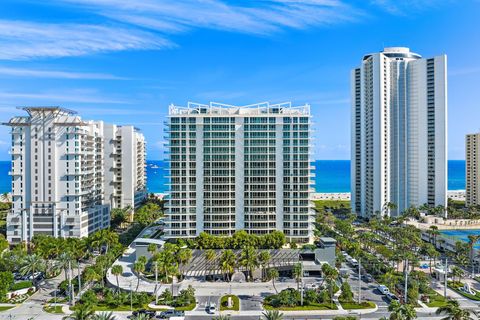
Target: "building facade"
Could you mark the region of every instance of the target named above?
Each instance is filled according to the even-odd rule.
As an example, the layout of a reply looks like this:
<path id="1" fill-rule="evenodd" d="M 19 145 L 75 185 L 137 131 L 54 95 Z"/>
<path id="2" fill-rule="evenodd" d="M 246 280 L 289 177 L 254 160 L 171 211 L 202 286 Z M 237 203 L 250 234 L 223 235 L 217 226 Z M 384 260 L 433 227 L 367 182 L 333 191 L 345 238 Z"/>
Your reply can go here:
<path id="1" fill-rule="evenodd" d="M 170 190 L 166 207 L 166 237 L 194 237 L 203 232 L 221 236 L 228 236 L 239 230 L 245 230 L 249 233 L 260 235 L 281 229 L 289 240 L 307 243 L 312 236 L 313 210 L 310 199 L 312 181 L 310 119 L 310 106 L 292 107 L 290 103 L 272 105 L 264 103 L 241 107 L 214 103 L 207 105 L 189 103 L 187 107 L 170 106 L 167 124 Z"/>
<path id="2" fill-rule="evenodd" d="M 146 142 L 142 133 L 136 128 L 132 126 L 120 126 L 109 124 L 104 124 L 105 156 L 106 167 L 110 169 L 104 174 L 108 182 L 105 186 L 105 196 L 112 208 L 137 208 L 145 199 L 147 195 L 145 167 L 146 167 Z"/>
<path id="3" fill-rule="evenodd" d="M 25 107 L 28 116 L 13 117 L 6 125 L 11 127 L 12 140 L 11 155 L 12 164 L 10 174 L 12 178 L 12 208 L 7 217 L 7 238 L 12 244 L 30 240 L 37 234 L 44 234 L 56 237 L 84 237 L 98 230 L 108 227 L 110 223 L 110 210 L 113 206 L 111 200 L 106 198 L 106 189 L 112 182 L 108 173 L 116 169 L 107 161 L 110 155 L 106 147 L 105 124 L 100 121 L 84 121 L 73 111 L 57 107 Z"/>
<path id="4" fill-rule="evenodd" d="M 480 132 L 475 134 L 467 134 L 466 137 L 466 144 L 465 142 L 466 150 L 466 196 L 465 200 L 467 206 L 474 206 L 480 204 L 480 167 L 479 163 L 480 149 Z"/>
<path id="5" fill-rule="evenodd" d="M 353 211 L 364 217 L 375 215 L 386 215 L 397 216 L 412 205 L 446 206 L 447 176 L 447 60 L 445 55 L 425 59 L 403 47 L 386 48 L 381 52 L 364 56 L 360 67 L 352 70 L 351 77 L 352 116 L 351 163 L 351 194 Z"/>

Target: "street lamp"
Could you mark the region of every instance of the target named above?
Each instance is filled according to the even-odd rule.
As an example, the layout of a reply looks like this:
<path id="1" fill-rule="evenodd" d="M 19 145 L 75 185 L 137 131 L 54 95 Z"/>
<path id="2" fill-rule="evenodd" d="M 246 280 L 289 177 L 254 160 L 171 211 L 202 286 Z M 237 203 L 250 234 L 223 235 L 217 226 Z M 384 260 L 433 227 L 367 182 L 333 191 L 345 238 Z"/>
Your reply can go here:
<path id="1" fill-rule="evenodd" d="M 134 280 L 131 280 L 130 283 L 130 311 L 134 310 L 133 309 L 133 305 L 132 292 L 132 281 Z"/>

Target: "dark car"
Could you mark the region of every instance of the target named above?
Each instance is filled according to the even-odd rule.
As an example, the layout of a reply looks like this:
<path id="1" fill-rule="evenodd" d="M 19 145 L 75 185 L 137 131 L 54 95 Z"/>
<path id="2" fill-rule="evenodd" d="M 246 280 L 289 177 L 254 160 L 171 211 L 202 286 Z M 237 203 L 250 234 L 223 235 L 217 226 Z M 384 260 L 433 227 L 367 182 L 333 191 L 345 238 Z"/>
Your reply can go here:
<path id="1" fill-rule="evenodd" d="M 182 311 L 178 311 L 171 309 L 173 310 L 169 310 L 163 311 L 157 316 L 157 318 L 162 319 L 166 319 L 172 317 L 180 317 L 184 316 L 184 312 Z"/>
<path id="2" fill-rule="evenodd" d="M 134 316 L 138 316 L 140 314 L 144 314 L 150 318 L 151 318 L 155 317 L 156 313 L 156 312 L 152 310 L 141 309 L 137 311 L 133 311 L 132 314 Z"/>
<path id="3" fill-rule="evenodd" d="M 400 301 L 400 300 L 397 296 L 390 292 L 386 294 L 386 298 L 389 302 L 396 301 Z"/>
<path id="4" fill-rule="evenodd" d="M 364 274 L 362 277 L 363 280 L 368 283 L 373 281 L 374 280 L 372 276 L 369 274 Z"/>

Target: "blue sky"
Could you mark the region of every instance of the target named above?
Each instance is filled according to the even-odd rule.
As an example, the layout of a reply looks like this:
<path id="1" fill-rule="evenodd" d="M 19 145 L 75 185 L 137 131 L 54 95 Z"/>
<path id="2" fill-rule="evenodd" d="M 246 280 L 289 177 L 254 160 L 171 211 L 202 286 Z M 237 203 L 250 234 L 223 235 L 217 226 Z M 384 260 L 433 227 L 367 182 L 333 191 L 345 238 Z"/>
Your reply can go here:
<path id="1" fill-rule="evenodd" d="M 140 1 L 120 0 L 2 0 L 0 4 L 0 122 L 22 113 L 14 106 L 25 105 L 60 105 L 78 111 L 83 118 L 123 124 L 132 124 L 142 129 L 148 141 L 148 159 L 163 159 L 163 122 L 170 103 L 185 105 L 189 101 L 204 103 L 214 101 L 241 105 L 264 101 L 278 102 L 291 101 L 295 104 L 311 103 L 315 125 L 315 159 L 348 159 L 350 147 L 350 104 L 349 71 L 358 65 L 364 54 L 382 50 L 383 46 L 407 46 L 426 57 L 447 53 L 449 76 L 449 159 L 464 159 L 464 134 L 480 130 L 480 80 L 479 1 L 446 1 L 436 0 L 412 1 L 369 0 L 361 1 L 324 0 L 261 0 L 257 1 L 195 0 L 144 0 Z M 7 126 L 0 128 L 0 160 L 7 160 L 10 140 Z"/>

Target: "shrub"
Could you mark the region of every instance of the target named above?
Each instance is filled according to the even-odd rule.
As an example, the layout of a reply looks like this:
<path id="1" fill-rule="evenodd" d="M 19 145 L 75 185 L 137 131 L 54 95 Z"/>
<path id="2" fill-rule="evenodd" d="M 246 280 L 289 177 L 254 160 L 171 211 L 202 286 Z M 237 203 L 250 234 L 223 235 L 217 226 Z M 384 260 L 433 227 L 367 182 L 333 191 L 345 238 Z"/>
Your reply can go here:
<path id="1" fill-rule="evenodd" d="M 339 300 L 343 302 L 349 302 L 353 301 L 353 294 L 350 286 L 347 281 L 344 281 L 341 286 L 341 291 L 342 291 L 339 297 Z"/>
<path id="2" fill-rule="evenodd" d="M 28 281 L 30 280 L 26 281 L 23 281 L 15 283 L 11 286 L 10 290 L 13 291 L 24 289 L 28 288 L 33 286 L 32 281 Z"/>

